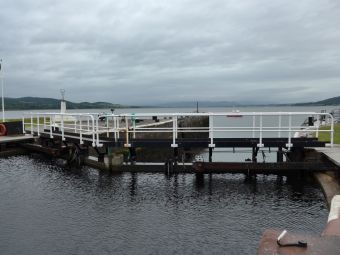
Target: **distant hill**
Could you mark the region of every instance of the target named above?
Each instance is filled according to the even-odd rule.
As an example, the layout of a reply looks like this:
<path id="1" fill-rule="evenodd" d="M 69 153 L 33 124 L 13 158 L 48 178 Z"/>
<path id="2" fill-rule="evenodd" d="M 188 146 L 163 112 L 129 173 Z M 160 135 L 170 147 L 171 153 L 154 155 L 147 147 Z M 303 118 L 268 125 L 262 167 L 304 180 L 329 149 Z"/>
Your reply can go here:
<path id="1" fill-rule="evenodd" d="M 60 99 L 49 98 L 29 97 L 23 97 L 19 98 L 5 98 L 5 110 L 25 110 L 46 109 L 60 109 Z M 66 101 L 67 109 L 100 109 L 119 108 L 128 107 L 118 104 L 114 104 L 106 102 L 92 102 L 94 103 L 86 102 L 82 102 L 78 103 Z"/>
<path id="2" fill-rule="evenodd" d="M 336 97 L 335 97 L 327 99 L 320 101 L 313 102 L 301 103 L 294 104 L 294 106 L 319 106 L 336 105 L 340 105 L 340 96 Z"/>

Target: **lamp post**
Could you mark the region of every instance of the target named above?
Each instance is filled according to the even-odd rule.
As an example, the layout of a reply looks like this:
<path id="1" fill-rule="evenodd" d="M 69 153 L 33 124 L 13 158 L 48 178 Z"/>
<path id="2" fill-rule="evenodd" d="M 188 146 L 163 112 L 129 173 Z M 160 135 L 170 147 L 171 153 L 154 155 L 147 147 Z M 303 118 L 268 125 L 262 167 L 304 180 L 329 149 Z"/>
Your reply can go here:
<path id="1" fill-rule="evenodd" d="M 2 67 L 2 59 L 0 59 L 0 67 L 1 83 L 2 99 L 2 118 L 3 122 L 5 121 L 5 117 L 4 104 L 4 79 Z"/>

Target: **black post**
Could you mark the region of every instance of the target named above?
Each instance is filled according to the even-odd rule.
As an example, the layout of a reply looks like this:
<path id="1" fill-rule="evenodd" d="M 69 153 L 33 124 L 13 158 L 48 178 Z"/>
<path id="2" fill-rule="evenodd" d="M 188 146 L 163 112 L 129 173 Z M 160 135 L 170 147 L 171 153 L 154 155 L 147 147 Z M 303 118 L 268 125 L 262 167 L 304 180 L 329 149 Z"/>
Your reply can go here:
<path id="1" fill-rule="evenodd" d="M 131 163 L 136 161 L 137 157 L 136 152 L 136 148 L 132 147 L 129 147 L 129 149 L 130 159 L 129 159 Z"/>
<path id="2" fill-rule="evenodd" d="M 213 148 L 211 147 L 209 147 L 209 162 L 212 162 L 212 156 Z"/>
<path id="3" fill-rule="evenodd" d="M 277 162 L 280 163 L 278 162 L 283 162 L 283 154 L 282 147 L 280 147 L 278 148 L 277 157 Z"/>
<path id="4" fill-rule="evenodd" d="M 259 148 L 257 147 L 253 147 L 252 150 L 252 162 L 256 163 L 257 161 L 257 155 Z"/>

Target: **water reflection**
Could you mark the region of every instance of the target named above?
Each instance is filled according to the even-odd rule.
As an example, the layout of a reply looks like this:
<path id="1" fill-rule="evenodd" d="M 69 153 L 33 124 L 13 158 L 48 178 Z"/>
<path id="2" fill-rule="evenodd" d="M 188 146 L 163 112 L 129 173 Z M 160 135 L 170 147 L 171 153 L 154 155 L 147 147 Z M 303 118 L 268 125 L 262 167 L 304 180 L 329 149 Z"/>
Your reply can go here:
<path id="1" fill-rule="evenodd" d="M 34 157 L 15 157 L 7 159 L 0 159 L 0 229 L 1 251 L 5 254 L 28 254 L 112 254 L 212 254 L 223 254 L 227 250 L 233 250 L 238 254 L 254 254 L 262 231 L 267 228 L 286 228 L 290 230 L 305 231 L 320 233 L 324 227 L 328 215 L 321 190 L 312 183 L 300 181 L 298 185 L 285 177 L 258 175 L 251 178 L 241 174 L 210 174 L 204 175 L 196 174 L 177 174 L 169 176 L 162 174 L 139 173 L 107 174 L 90 168 L 74 169 L 44 158 Z M 246 239 L 248 244 L 244 246 L 238 245 Z"/>

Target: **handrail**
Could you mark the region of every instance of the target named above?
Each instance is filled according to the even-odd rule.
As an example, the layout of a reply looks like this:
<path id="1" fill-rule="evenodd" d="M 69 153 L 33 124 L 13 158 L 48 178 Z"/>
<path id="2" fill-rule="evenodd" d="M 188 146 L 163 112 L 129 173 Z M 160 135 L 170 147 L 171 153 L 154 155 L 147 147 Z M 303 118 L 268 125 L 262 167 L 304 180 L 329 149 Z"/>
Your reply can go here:
<path id="1" fill-rule="evenodd" d="M 333 146 L 334 140 L 334 118 L 330 113 L 307 112 L 218 112 L 192 113 L 134 113 L 112 114 L 80 113 L 33 113 L 25 113 L 23 116 L 23 132 L 26 133 L 25 125 L 31 125 L 30 134 L 37 133 L 38 137 L 42 133 L 48 133 L 51 138 L 60 134 L 54 131 L 57 126 L 61 132 L 62 140 L 65 140 L 65 132 L 71 131 L 78 135 L 79 142 L 82 144 L 84 139 L 83 135 L 92 135 L 92 146 L 97 147 L 103 146 L 100 138 L 100 134 L 105 134 L 109 140 L 112 133 L 112 139 L 117 142 L 123 132 L 124 136 L 124 147 L 130 147 L 130 133 L 134 139 L 137 133 L 167 133 L 172 134 L 172 140 L 171 147 L 178 147 L 176 142 L 179 133 L 200 133 L 204 132 L 208 133 L 209 141 L 209 147 L 215 147 L 214 141 L 216 133 L 227 132 L 249 132 L 253 138 L 259 138 L 258 147 L 263 147 L 263 138 L 265 133 L 270 133 L 277 132 L 278 138 L 287 133 L 287 142 L 286 147 L 290 148 L 293 147 L 292 140 L 294 133 L 302 131 L 307 132 L 330 132 L 330 146 Z M 330 129 L 320 130 L 320 121 L 312 126 L 298 126 L 292 122 L 292 117 L 302 115 L 315 117 L 319 120 L 322 115 L 329 121 Z M 215 125 L 213 120 L 217 117 L 229 117 L 232 116 L 239 116 L 252 117 L 249 121 L 249 125 L 242 124 L 242 126 L 224 126 L 220 124 Z M 209 117 L 209 125 L 206 127 L 181 127 L 178 123 L 188 117 Z M 137 120 L 151 120 L 155 115 L 157 119 L 163 118 L 166 123 L 173 123 L 167 127 L 159 127 L 157 123 L 140 125 L 135 124 Z M 279 117 L 275 120 L 277 126 L 271 122 L 271 125 L 265 126 L 265 117 Z M 30 122 L 25 122 L 25 116 L 30 118 Z M 103 125 L 101 121 L 104 118 L 107 121 Z M 44 132 L 47 128 L 50 132 Z"/>

